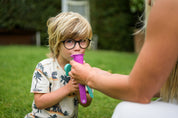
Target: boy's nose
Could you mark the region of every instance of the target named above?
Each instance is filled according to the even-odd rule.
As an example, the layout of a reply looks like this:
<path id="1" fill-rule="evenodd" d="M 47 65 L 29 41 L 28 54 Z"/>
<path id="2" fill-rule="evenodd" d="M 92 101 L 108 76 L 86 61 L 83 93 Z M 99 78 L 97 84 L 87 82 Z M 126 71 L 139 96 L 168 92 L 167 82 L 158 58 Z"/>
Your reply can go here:
<path id="1" fill-rule="evenodd" d="M 80 49 L 79 42 L 77 42 L 74 48 L 75 49 L 79 50 Z"/>

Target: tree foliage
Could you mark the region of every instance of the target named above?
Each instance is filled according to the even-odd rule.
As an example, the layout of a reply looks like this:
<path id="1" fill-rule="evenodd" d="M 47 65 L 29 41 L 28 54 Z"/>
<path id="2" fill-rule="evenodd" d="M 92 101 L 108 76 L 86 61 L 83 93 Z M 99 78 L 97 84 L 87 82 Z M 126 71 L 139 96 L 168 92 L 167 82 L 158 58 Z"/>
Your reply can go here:
<path id="1" fill-rule="evenodd" d="M 125 51 L 133 51 L 133 36 L 132 34 L 135 27 L 135 23 L 138 19 L 137 13 L 142 12 L 143 6 L 143 0 L 114 0 L 110 1 L 106 0 L 90 0 L 90 19 L 94 34 L 97 34 L 99 38 L 98 45 L 99 49 L 107 49 Z M 1 0 L 0 5 L 0 29 L 4 28 L 9 30 L 14 29 L 31 29 L 36 31 L 40 31 L 41 33 L 42 44 L 47 44 L 47 36 L 48 38 L 47 31 L 46 22 L 49 17 L 57 15 L 61 10 L 61 0 L 6 0 Z"/>
<path id="2" fill-rule="evenodd" d="M 131 5 L 133 8 L 134 4 L 129 0 L 112 0 L 112 2 L 107 0 L 92 0 L 91 3 L 91 21 L 94 29 L 94 33 L 96 33 L 97 34 L 99 38 L 98 45 L 100 49 L 108 49 L 124 51 L 133 51 L 133 30 L 135 27 L 135 22 L 138 20 L 136 16 L 135 18 L 135 13 L 132 13 L 130 7 Z"/>
<path id="3" fill-rule="evenodd" d="M 139 12 L 141 12 L 142 13 L 144 8 L 144 4 L 143 6 L 144 0 L 130 0 L 130 8 L 132 13 Z"/>
<path id="4" fill-rule="evenodd" d="M 57 14 L 61 9 L 61 3 L 59 0 L 55 0 L 51 1 L 52 0 L 43 0 L 45 1 L 37 0 L 1 0 L 0 5 L 0 18 L 1 16 L 0 23 L 0 28 L 11 30 L 12 29 L 25 29 L 39 31 L 41 32 L 42 44 L 46 44 L 47 42 L 47 32 L 46 22 L 48 18 Z"/>

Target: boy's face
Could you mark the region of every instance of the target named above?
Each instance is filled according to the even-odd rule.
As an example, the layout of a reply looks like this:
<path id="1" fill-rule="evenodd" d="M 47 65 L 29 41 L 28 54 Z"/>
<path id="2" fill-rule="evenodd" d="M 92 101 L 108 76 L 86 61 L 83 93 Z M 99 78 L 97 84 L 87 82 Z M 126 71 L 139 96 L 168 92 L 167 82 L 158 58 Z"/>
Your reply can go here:
<path id="1" fill-rule="evenodd" d="M 71 49 L 67 49 L 64 45 L 64 43 L 61 43 L 59 47 L 59 56 L 58 57 L 59 61 L 62 61 L 63 59 L 63 61 L 68 63 L 71 59 L 72 61 L 72 59 L 71 55 L 78 54 L 84 54 L 85 53 L 85 49 L 84 49 L 80 47 L 78 42 L 76 42 L 75 47 Z M 82 39 L 73 39 L 76 41 L 80 41 Z"/>

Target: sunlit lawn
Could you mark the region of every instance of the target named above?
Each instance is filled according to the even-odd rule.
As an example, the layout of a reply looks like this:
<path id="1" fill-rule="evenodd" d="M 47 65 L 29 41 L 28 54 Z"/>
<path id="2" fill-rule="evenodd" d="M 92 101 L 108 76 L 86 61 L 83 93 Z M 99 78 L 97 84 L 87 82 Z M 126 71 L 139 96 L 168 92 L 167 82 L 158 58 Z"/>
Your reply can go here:
<path id="1" fill-rule="evenodd" d="M 46 57 L 46 55 L 49 51 L 47 47 L 23 46 L 0 46 L 0 118 L 23 118 L 26 113 L 31 112 L 31 106 L 33 98 L 33 94 L 30 93 L 31 81 L 33 72 L 35 67 L 37 63 Z M 91 50 L 86 52 L 84 57 L 85 61 L 93 66 L 98 67 L 111 72 L 114 73 L 129 74 L 130 70 L 131 70 L 136 59 L 137 55 L 133 53 L 128 53 L 112 51 L 102 51 L 104 50 L 92 51 Z M 87 108 L 79 107 L 79 118 L 111 118 L 112 114 L 115 107 L 120 101 L 111 98 L 95 90 L 94 93 L 94 98 L 91 105 Z"/>

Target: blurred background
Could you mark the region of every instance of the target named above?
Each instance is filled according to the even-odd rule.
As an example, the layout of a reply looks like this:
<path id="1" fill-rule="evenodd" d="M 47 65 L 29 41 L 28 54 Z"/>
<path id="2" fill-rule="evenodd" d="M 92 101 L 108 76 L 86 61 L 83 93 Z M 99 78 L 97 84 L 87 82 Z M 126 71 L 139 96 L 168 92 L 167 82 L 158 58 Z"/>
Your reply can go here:
<path id="1" fill-rule="evenodd" d="M 79 13 L 85 17 L 91 24 L 93 30 L 93 34 L 92 44 L 90 50 L 87 50 L 85 54 L 85 61 L 91 65 L 113 73 L 129 74 L 134 64 L 144 41 L 144 33 L 133 34 L 143 27 L 142 26 L 143 15 L 144 9 L 143 0 L 0 0 L 0 118 L 21 118 L 31 111 L 31 107 L 33 99 L 33 94 L 30 94 L 30 90 L 33 72 L 37 63 L 46 58 L 46 54 L 49 53 L 47 28 L 46 23 L 49 18 L 55 16 L 59 13 L 65 11 L 74 11 Z M 91 105 L 86 108 L 79 106 L 79 118 L 109 118 L 111 117 L 115 107 L 122 100 L 117 100 L 109 97 L 96 90 L 94 92 L 94 98 Z"/>
<path id="2" fill-rule="evenodd" d="M 46 23 L 47 19 L 53 16 L 55 16 L 59 13 L 63 11 L 74 11 L 78 12 L 88 19 L 92 26 L 94 35 L 93 40 L 93 45 L 92 49 L 116 50 L 118 51 L 135 52 L 133 51 L 139 52 L 139 49 L 142 44 L 142 41 L 140 45 L 140 39 L 144 36 L 136 35 L 132 35 L 135 31 L 142 27 L 142 23 L 140 20 L 144 10 L 143 0 L 92 0 L 35 0 L 1 0 L 0 5 L 0 45 L 11 45 L 15 44 L 20 45 L 36 45 L 40 46 L 48 45 L 48 39 Z M 139 45 L 139 47 L 135 46 Z"/>

